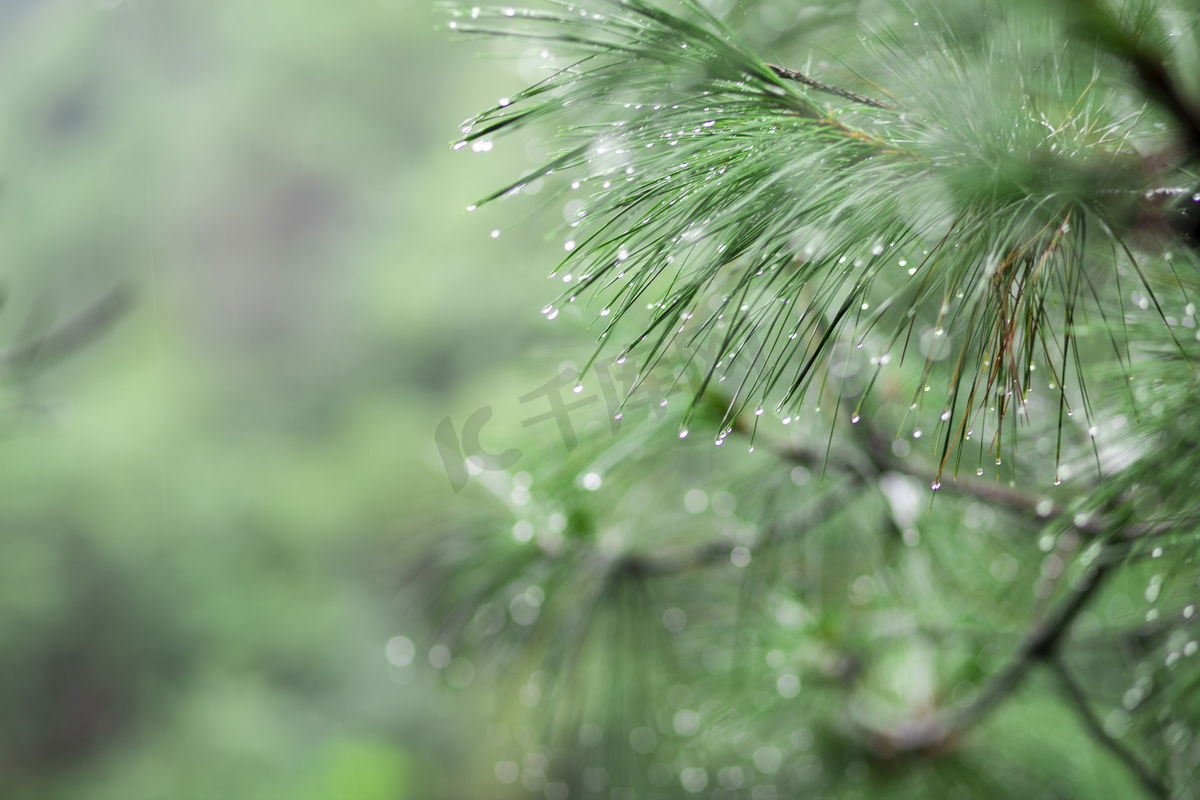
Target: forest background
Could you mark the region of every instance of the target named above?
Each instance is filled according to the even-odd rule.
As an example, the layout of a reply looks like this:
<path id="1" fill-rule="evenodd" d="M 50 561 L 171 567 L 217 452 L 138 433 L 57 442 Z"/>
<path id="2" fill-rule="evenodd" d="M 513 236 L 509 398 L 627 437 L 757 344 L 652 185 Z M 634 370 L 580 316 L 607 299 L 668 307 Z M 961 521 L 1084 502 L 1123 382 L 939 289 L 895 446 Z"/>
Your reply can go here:
<path id="1" fill-rule="evenodd" d="M 85 346 L 50 364 L 52 352 L 8 372 L 4 390 L 0 514 L 0 798 L 312 798 L 497 797 L 481 705 L 440 685 L 423 652 L 406 668 L 388 641 L 419 640 L 410 601 L 400 599 L 415 537 L 462 510 L 434 444 L 438 420 L 491 403 L 499 410 L 541 379 L 545 364 L 521 361 L 549 335 L 537 313 L 547 245 L 532 228 L 508 234 L 516 212 L 479 222 L 464 207 L 511 172 L 496 156 L 450 150 L 460 122 L 520 81 L 510 63 L 499 69 L 436 28 L 445 21 L 425 2 L 27 2 L 0 2 L 0 275 L 5 293 L 0 339 L 13 345 L 75 323 Z"/>

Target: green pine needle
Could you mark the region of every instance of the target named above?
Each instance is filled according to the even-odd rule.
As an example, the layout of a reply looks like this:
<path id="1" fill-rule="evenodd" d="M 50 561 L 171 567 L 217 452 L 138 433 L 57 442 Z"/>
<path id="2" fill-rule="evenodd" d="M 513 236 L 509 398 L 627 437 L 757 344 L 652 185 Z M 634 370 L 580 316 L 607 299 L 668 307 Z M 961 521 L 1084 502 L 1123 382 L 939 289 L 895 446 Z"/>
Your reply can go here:
<path id="1" fill-rule="evenodd" d="M 672 347 L 698 354 L 705 389 L 724 376 L 735 387 L 718 437 L 744 409 L 773 405 L 782 414 L 797 414 L 813 381 L 838 381 L 833 355 L 859 349 L 876 369 L 903 358 L 925 358 L 924 375 L 911 404 L 919 415 L 936 383 L 941 465 L 951 464 L 958 444 L 973 435 L 999 463 L 1005 422 L 1018 418 L 1038 377 L 1058 396 L 1060 424 L 1078 402 L 1092 416 L 1074 344 L 1081 337 L 1103 337 L 1125 350 L 1123 314 L 1112 303 L 1120 269 L 1131 266 L 1161 316 L 1156 293 L 1128 244 L 1147 208 L 1142 195 L 1162 179 L 1147 167 L 1146 148 L 1168 149 L 1170 136 L 1155 133 L 1144 90 L 1109 52 L 1112 38 L 1067 37 L 1068 20 L 1051 11 L 988 9 L 987 37 L 929 12 L 930 24 L 902 35 L 889 28 L 866 32 L 877 73 L 860 91 L 767 63 L 740 45 L 730 30 L 696 0 L 670 4 L 597 0 L 538 11 L 451 8 L 453 28 L 463 33 L 524 37 L 549 48 L 568 65 L 466 125 L 461 146 L 520 128 L 557 126 L 561 155 L 482 201 L 493 201 L 544 175 L 566 174 L 588 201 L 569 228 L 568 256 L 558 268 L 572 278 L 559 303 L 595 299 L 602 344 L 624 339 L 645 365 L 655 365 Z"/>

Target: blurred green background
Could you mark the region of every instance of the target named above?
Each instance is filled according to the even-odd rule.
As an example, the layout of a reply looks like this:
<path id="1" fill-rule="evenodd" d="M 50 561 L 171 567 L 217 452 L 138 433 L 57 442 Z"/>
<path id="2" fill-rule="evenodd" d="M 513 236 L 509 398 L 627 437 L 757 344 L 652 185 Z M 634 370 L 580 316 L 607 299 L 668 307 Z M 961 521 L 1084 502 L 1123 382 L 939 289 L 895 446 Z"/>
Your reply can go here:
<path id="1" fill-rule="evenodd" d="M 430 680 L 398 635 L 419 641 L 419 623 L 403 590 L 416 543 L 460 507 L 433 442 L 436 424 L 492 403 L 508 423 L 492 423 L 488 437 L 519 430 L 517 397 L 543 381 L 544 366 L 527 354 L 557 350 L 538 311 L 550 294 L 544 276 L 560 250 L 514 214 L 562 215 L 527 203 L 467 214 L 464 207 L 542 155 L 535 146 L 513 139 L 489 154 L 450 149 L 460 121 L 521 87 L 520 60 L 479 61 L 492 44 L 452 42 L 426 0 L 207 0 L 8 0 L 0 4 L 0 273 L 7 300 L 0 318 L 0 342 L 19 343 L 55 327 L 113 287 L 130 286 L 137 297 L 128 314 L 68 359 L 7 372 L 0 509 L 0 798 L 343 798 L 347 800 L 499 796 L 490 763 L 476 763 L 483 713 Z"/>

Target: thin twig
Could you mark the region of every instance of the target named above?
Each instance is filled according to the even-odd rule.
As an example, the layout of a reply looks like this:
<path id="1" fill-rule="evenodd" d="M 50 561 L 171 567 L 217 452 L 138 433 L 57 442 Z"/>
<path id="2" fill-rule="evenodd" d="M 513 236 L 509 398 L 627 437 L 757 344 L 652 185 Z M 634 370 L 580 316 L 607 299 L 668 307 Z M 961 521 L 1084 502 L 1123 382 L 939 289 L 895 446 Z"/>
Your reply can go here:
<path id="1" fill-rule="evenodd" d="M 927 485 L 938 482 L 940 491 L 973 497 L 988 503 L 1003 505 L 1019 513 L 1034 514 L 1044 522 L 1054 521 L 1066 516 L 1067 506 L 1045 497 L 970 476 L 939 481 L 936 472 L 913 461 L 897 458 L 892 454 L 888 440 L 866 430 L 862 453 L 855 449 L 826 456 L 802 445 L 782 445 L 774 448 L 774 452 L 783 460 L 808 466 L 823 465 L 850 472 L 865 480 L 890 472 L 907 476 Z M 1168 521 L 1119 526 L 1118 531 L 1101 519 L 1080 515 L 1067 520 L 1068 526 L 1088 538 L 1130 542 L 1149 539 L 1176 529 L 1179 524 Z M 735 423 L 733 431 L 745 432 Z"/>
<path id="2" fill-rule="evenodd" d="M 610 570 L 648 576 L 659 576 L 676 574 L 713 565 L 729 558 L 735 548 L 746 543 L 722 537 L 690 547 L 624 556 L 613 561 Z M 803 527 L 796 527 L 781 535 L 778 525 L 773 525 L 770 531 L 757 545 L 768 546 L 786 539 L 796 539 L 801 537 L 825 522 L 832 516 L 846 507 L 845 500 L 841 493 L 831 492 L 806 508 Z"/>
<path id="3" fill-rule="evenodd" d="M 133 301 L 133 293 L 129 285 L 121 284 L 108 291 L 71 318 L 31 340 L 0 350 L 0 366 L 18 370 L 25 370 L 46 365 L 71 353 L 89 343 L 109 328 L 131 308 Z"/>
<path id="4" fill-rule="evenodd" d="M 1041 623 L 1034 628 L 1018 649 L 1014 658 L 985 688 L 973 703 L 953 716 L 949 726 L 951 731 L 961 731 L 976 724 L 1021 686 L 1031 669 L 1037 664 L 1055 657 L 1064 636 L 1072 623 L 1094 595 L 1111 569 L 1112 562 L 1104 562 L 1085 573 L 1082 584 Z"/>
<path id="5" fill-rule="evenodd" d="M 1171 796 L 1171 792 L 1161 777 L 1133 751 L 1117 739 L 1109 735 L 1091 707 L 1082 688 L 1060 658 L 1053 658 L 1049 663 L 1060 680 L 1078 715 L 1094 739 L 1109 750 L 1135 773 L 1143 786 L 1153 796 L 1165 800 Z"/>
<path id="6" fill-rule="evenodd" d="M 898 459 L 891 455 L 888 445 L 879 437 L 871 436 L 865 449 L 866 457 L 855 458 L 845 453 L 830 453 L 826 462 L 825 456 L 803 446 L 788 446 L 776 448 L 777 455 L 790 462 L 807 465 L 822 463 L 857 474 L 861 477 L 881 475 L 888 472 L 904 474 L 930 486 L 936 479 L 936 471 L 918 466 L 914 462 Z M 948 480 L 941 483 L 941 490 L 972 496 L 991 503 L 997 503 L 1024 513 L 1035 513 L 1044 518 L 1054 518 L 1063 513 L 1062 507 L 1051 502 L 1047 506 L 1047 499 L 988 481 L 965 477 L 960 480 Z"/>
<path id="7" fill-rule="evenodd" d="M 1110 567 L 1108 563 L 1089 570 L 1083 583 L 1052 613 L 1033 629 L 1018 648 L 1012 661 L 985 686 L 973 703 L 961 710 L 933 714 L 889 731 L 862 731 L 864 737 L 881 756 L 888 757 L 902 753 L 909 754 L 917 753 L 936 754 L 950 748 L 989 714 L 1009 698 L 1022 686 L 1030 671 L 1037 665 L 1054 657 L 1067 630 L 1100 586 Z"/>

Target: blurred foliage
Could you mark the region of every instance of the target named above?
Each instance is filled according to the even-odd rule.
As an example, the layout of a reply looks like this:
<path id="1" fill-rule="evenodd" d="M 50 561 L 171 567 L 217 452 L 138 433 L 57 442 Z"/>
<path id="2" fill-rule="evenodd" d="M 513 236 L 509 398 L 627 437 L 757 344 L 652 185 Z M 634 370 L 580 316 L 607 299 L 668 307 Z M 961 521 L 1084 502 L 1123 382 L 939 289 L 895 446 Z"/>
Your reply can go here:
<path id="1" fill-rule="evenodd" d="M 520 268 L 542 246 L 537 238 L 494 241 L 470 222 L 462 207 L 503 175 L 503 164 L 457 157 L 449 148 L 456 122 L 503 91 L 501 76 L 483 76 L 470 49 L 449 47 L 430 8 L 412 2 L 17 2 L 0 3 L 0 120 L 0 278 L 8 300 L 0 316 L 0 343 L 17 346 L 59 329 L 115 287 L 136 297 L 126 314 L 58 358 L 44 348 L 4 374 L 0 563 L 0 798 L 341 798 L 494 797 L 490 763 L 474 767 L 480 711 L 432 687 L 429 673 L 388 664 L 385 643 L 418 627 L 399 597 L 409 541 L 458 500 L 448 489 L 431 438 L 437 419 L 503 385 L 495 365 L 517 358 L 535 343 L 536 282 Z"/>

